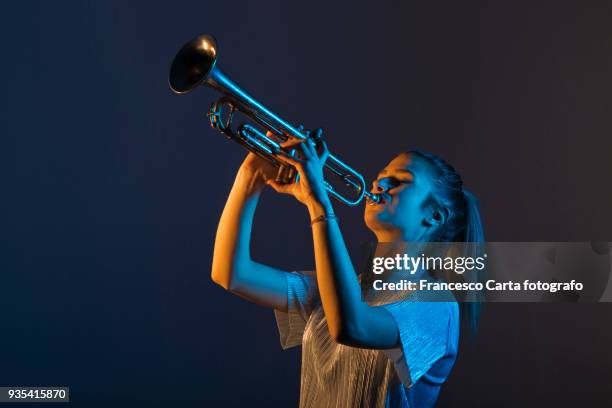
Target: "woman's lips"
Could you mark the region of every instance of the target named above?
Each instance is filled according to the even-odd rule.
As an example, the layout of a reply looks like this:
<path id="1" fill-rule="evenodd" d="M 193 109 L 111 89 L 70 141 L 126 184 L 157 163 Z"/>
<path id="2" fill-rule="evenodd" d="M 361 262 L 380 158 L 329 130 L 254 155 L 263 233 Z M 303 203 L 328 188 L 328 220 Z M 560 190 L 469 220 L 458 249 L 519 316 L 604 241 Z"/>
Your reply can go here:
<path id="1" fill-rule="evenodd" d="M 386 204 L 389 200 L 390 202 L 390 196 L 389 198 L 388 194 L 382 193 L 375 193 L 378 194 L 380 196 L 380 200 L 377 202 L 369 200 L 368 205 L 373 206 L 377 206 Z"/>

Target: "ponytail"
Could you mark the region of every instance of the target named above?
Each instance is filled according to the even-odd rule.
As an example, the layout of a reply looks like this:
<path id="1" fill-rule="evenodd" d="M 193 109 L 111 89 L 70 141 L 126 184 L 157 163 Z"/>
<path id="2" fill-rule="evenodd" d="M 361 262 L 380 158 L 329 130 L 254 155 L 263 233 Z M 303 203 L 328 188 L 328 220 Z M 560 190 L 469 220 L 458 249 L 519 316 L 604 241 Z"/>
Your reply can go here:
<path id="1" fill-rule="evenodd" d="M 409 150 L 408 153 L 416 155 L 428 162 L 433 168 L 435 181 L 432 195 L 438 204 L 447 207 L 450 211 L 451 215 L 443 227 L 432 238 L 432 242 L 455 242 L 463 244 L 462 252 L 464 256 L 477 257 L 483 256 L 485 238 L 481 219 L 478 199 L 470 192 L 464 189 L 461 177 L 451 165 L 437 156 L 419 149 Z M 476 332 L 481 311 L 481 302 L 482 294 L 478 292 L 468 293 L 461 303 L 463 323 L 468 326 L 473 335 Z M 469 281 L 482 282 L 484 277 L 482 272 L 477 274 L 470 274 Z M 468 279 L 466 275 L 454 275 L 451 279 Z"/>
<path id="2" fill-rule="evenodd" d="M 462 189 L 466 204 L 465 219 L 464 241 L 468 247 L 469 256 L 476 258 L 483 256 L 485 238 L 481 219 L 478 199 L 469 191 Z M 482 295 L 479 293 L 473 293 L 470 299 L 465 299 L 462 305 L 464 320 L 473 336 L 477 332 L 481 311 L 481 299 Z M 484 271 L 473 271 L 472 280 L 479 282 L 483 280 Z"/>
<path id="3" fill-rule="evenodd" d="M 464 242 L 479 243 L 481 244 L 485 242 L 484 231 L 481 220 L 480 213 L 480 208 L 478 199 L 470 192 L 463 188 L 463 193 L 465 201 L 465 217 Z"/>

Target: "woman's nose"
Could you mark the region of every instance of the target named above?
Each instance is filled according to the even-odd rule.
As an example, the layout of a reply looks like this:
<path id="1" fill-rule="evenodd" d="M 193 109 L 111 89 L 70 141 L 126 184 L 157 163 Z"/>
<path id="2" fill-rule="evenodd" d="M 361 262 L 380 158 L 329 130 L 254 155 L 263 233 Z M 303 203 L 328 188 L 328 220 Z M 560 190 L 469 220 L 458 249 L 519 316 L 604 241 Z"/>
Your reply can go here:
<path id="1" fill-rule="evenodd" d="M 374 190 L 378 192 L 382 192 L 386 191 L 387 187 L 384 182 L 384 179 L 379 179 L 381 180 L 375 180 L 373 184 Z"/>

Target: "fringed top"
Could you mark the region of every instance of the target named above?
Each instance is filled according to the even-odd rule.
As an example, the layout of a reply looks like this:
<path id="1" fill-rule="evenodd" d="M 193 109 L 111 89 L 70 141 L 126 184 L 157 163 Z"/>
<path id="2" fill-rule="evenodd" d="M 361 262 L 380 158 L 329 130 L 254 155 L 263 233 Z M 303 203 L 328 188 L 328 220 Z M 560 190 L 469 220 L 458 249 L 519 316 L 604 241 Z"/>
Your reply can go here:
<path id="1" fill-rule="evenodd" d="M 300 408 L 405 407 L 432 407 L 437 400 L 441 385 L 449 375 L 456 358 L 459 335 L 459 312 L 457 302 L 421 302 L 414 296 L 409 296 L 394 302 L 388 298 L 369 305 L 385 307 L 394 318 L 398 326 L 401 344 L 397 348 L 386 350 L 363 349 L 338 344 L 331 338 L 319 297 L 314 273 L 287 273 L 288 301 L 288 313 L 275 311 L 282 347 L 289 348 L 302 344 Z"/>

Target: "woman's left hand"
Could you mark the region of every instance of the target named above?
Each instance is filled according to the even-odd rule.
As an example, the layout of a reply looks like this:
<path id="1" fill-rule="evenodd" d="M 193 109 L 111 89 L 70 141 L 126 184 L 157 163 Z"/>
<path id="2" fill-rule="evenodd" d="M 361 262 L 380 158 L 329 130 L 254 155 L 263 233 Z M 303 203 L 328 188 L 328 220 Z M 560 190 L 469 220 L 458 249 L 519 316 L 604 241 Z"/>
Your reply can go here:
<path id="1" fill-rule="evenodd" d="M 295 167 L 299 174 L 299 179 L 297 183 L 284 184 L 280 184 L 273 180 L 268 180 L 265 182 L 278 192 L 292 195 L 299 201 L 308 207 L 315 205 L 322 205 L 327 208 L 331 206 L 325 185 L 323 174 L 323 170 L 325 162 L 329 156 L 329 152 L 324 141 L 320 139 L 322 134 L 322 129 L 316 129 L 310 132 L 310 137 L 303 139 L 289 141 L 282 145 L 284 149 L 296 149 L 299 153 L 298 157 L 292 157 L 287 154 L 280 157 L 280 159 Z M 321 141 L 320 151 L 317 151 L 313 137 Z"/>

